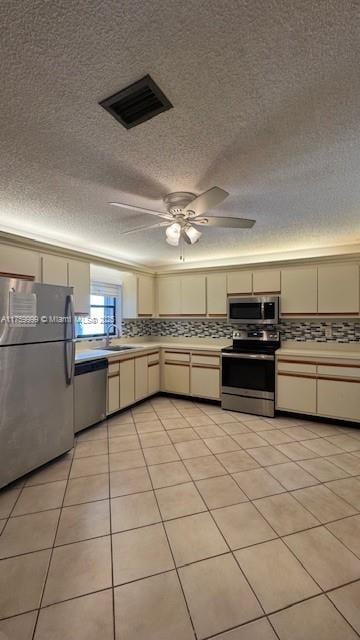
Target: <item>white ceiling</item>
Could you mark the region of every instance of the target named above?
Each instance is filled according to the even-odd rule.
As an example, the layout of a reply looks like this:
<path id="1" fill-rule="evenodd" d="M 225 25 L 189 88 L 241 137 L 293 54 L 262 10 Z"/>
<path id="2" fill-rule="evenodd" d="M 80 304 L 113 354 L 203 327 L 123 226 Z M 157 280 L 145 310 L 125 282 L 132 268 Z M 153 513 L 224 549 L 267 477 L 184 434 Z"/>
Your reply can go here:
<path id="1" fill-rule="evenodd" d="M 186 261 L 225 260 L 285 251 L 316 250 L 330 246 L 360 243 L 360 154 L 359 135 L 360 113 L 360 5 L 354 0 L 158 0 L 154 3 L 141 0 L 62 0 L 22 2 L 2 0 L 0 7 L 0 177 L 0 228 L 105 256 L 154 266 L 178 262 L 178 250 L 165 245 L 163 229 L 121 237 L 119 232 L 154 221 L 153 217 L 107 206 L 107 201 L 116 200 L 162 210 L 162 196 L 170 191 L 186 190 L 198 193 L 216 184 L 232 194 L 215 212 L 220 215 L 241 215 L 258 219 L 252 231 L 207 229 L 199 244 L 187 250 Z M 174 105 L 173 109 L 128 132 L 99 106 L 98 102 L 146 74 L 150 73 Z"/>

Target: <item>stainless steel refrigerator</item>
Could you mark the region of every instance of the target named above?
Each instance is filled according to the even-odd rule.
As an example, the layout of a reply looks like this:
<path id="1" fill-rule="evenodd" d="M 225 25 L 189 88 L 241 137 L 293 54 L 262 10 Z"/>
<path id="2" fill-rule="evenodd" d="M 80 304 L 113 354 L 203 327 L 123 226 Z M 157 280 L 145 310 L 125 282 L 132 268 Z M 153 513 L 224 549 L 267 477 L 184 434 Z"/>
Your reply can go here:
<path id="1" fill-rule="evenodd" d="M 40 284 L 23 280 L 0 277 L 0 488 L 23 475 L 62 454 L 72 448 L 74 438 L 73 419 L 74 337 L 74 318 L 72 298 L 72 288 Z"/>

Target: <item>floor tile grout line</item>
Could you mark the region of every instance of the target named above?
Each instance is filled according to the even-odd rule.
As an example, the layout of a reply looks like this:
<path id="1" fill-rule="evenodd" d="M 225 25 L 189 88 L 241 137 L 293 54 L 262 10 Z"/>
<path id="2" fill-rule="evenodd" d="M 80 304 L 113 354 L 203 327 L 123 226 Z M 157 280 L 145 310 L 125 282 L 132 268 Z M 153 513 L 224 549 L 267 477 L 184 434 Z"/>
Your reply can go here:
<path id="1" fill-rule="evenodd" d="M 113 548 L 112 531 L 112 519 L 111 496 L 111 486 L 110 463 L 110 458 L 108 454 L 108 491 L 109 499 L 108 497 L 109 513 L 109 520 L 110 542 L 110 552 L 111 574 L 111 588 L 112 606 L 113 626 L 112 624 L 113 632 L 113 639 L 115 640 L 116 636 L 116 629 L 115 606 L 114 576 Z M 107 430 L 107 436 L 108 452 L 109 450 L 109 429 L 108 420 L 106 420 Z"/>
<path id="2" fill-rule="evenodd" d="M 164 521 L 162 519 L 162 526 L 167 542 L 171 555 L 174 566 L 174 570 L 176 571 L 177 579 L 178 583 L 180 587 L 186 608 L 193 631 L 195 639 L 199 638 L 198 637 L 196 631 L 194 622 L 191 615 L 190 609 L 188 604 L 180 577 L 178 569 L 176 565 L 175 557 L 172 549 L 166 528 L 164 525 Z M 153 481 L 147 465 L 147 471 L 149 475 L 152 488 L 157 505 L 158 510 L 161 518 L 162 516 L 159 502 L 153 485 Z"/>
<path id="3" fill-rule="evenodd" d="M 360 632 L 358 632 L 350 621 L 351 620 L 347 620 L 347 619 L 341 610 L 337 607 L 336 603 L 332 601 L 330 597 L 328 592 L 327 591 L 324 595 L 330 603 L 332 605 L 333 605 L 336 610 L 350 627 L 360 639 Z M 349 586 L 349 584 L 347 585 L 342 585 L 345 586 Z"/>
<path id="4" fill-rule="evenodd" d="M 40 594 L 39 603 L 32 635 L 32 640 L 34 640 L 38 624 L 42 603 L 44 596 L 46 587 L 51 565 L 53 555 L 54 551 L 54 547 L 59 527 L 62 511 L 62 506 L 64 502 L 67 489 L 70 477 L 71 469 L 73 464 L 74 458 L 74 446 L 72 450 L 72 455 L 71 462 L 65 487 L 63 495 L 62 504 L 60 510 L 56 528 L 53 540 L 53 545 L 49 557 L 47 568 L 45 575 L 42 589 Z"/>

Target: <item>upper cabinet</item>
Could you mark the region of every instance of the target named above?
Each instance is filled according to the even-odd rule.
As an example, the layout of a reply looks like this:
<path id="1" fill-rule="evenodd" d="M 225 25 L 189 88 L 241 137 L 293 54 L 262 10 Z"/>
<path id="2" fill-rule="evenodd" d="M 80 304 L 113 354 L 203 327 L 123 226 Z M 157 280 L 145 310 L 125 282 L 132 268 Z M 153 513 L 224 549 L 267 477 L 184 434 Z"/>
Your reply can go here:
<path id="1" fill-rule="evenodd" d="M 74 309 L 77 314 L 89 315 L 90 311 L 90 267 L 89 263 L 75 260 L 69 260 L 68 265 L 68 285 L 74 287 Z"/>
<path id="2" fill-rule="evenodd" d="M 158 316 L 177 316 L 181 315 L 181 278 L 178 276 L 168 276 L 166 277 L 162 277 L 158 279 Z"/>
<path id="3" fill-rule="evenodd" d="M 253 294 L 274 293 L 280 293 L 281 288 L 281 284 L 280 269 L 266 269 L 253 272 Z"/>
<path id="4" fill-rule="evenodd" d="M 290 268 L 282 270 L 281 275 L 281 296 L 280 307 L 281 315 L 309 315 L 317 313 L 317 267 L 302 267 L 300 268 Z"/>
<path id="5" fill-rule="evenodd" d="M 154 315 L 154 278 L 151 276 L 139 276 L 138 278 L 137 301 L 138 311 L 137 315 L 140 317 L 150 317 Z"/>
<path id="6" fill-rule="evenodd" d="M 189 275 L 181 278 L 181 315 L 206 316 L 206 285 L 205 276 L 201 275 Z"/>
<path id="7" fill-rule="evenodd" d="M 226 273 L 213 273 L 206 276 L 207 286 L 207 311 L 208 315 L 213 317 L 220 316 L 226 316 L 227 310 L 227 278 Z"/>
<path id="8" fill-rule="evenodd" d="M 227 273 L 227 294 L 252 294 L 252 271 L 236 271 Z"/>
<path id="9" fill-rule="evenodd" d="M 23 276 L 33 278 L 38 282 L 40 279 L 40 258 L 38 253 L 25 249 L 15 247 L 8 245 L 0 245 L 0 274 L 5 276 L 8 275 L 14 275 L 19 277 Z"/>
<path id="10" fill-rule="evenodd" d="M 348 314 L 353 315 L 359 313 L 359 266 L 355 264 L 346 264 L 342 265 L 326 265 L 318 267 L 318 314 Z"/>
<path id="11" fill-rule="evenodd" d="M 88 315 L 90 311 L 90 264 L 86 262 L 71 260 L 57 256 L 45 254 L 41 257 L 42 267 L 42 283 L 47 284 L 66 286 L 72 286 L 74 289 L 74 310 L 76 314 Z"/>

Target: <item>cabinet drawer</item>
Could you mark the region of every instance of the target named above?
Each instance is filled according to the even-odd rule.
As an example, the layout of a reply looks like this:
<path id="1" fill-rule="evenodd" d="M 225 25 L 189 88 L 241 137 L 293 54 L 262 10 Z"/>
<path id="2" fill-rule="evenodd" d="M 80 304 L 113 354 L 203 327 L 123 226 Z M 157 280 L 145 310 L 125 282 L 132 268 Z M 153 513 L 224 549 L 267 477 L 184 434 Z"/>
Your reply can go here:
<path id="1" fill-rule="evenodd" d="M 192 355 L 191 359 L 192 365 L 206 365 L 220 367 L 220 356 L 194 354 L 193 354 Z"/>
<path id="2" fill-rule="evenodd" d="M 312 414 L 316 413 L 317 403 L 317 382 L 316 378 L 301 377 L 293 375 L 280 374 L 277 376 L 276 407 L 280 409 L 305 413 Z"/>
<path id="3" fill-rule="evenodd" d="M 339 365 L 318 365 L 318 374 L 339 378 L 358 378 L 360 382 L 360 366 L 356 367 Z M 359 390 L 359 406 L 360 404 L 360 388 Z"/>
<path id="4" fill-rule="evenodd" d="M 155 363 L 159 361 L 159 352 L 151 354 L 148 355 L 148 364 Z"/>
<path id="5" fill-rule="evenodd" d="M 108 366 L 108 376 L 117 375 L 119 374 L 119 362 L 115 362 L 117 363 L 109 363 Z"/>
<path id="6" fill-rule="evenodd" d="M 346 419 L 354 421 L 360 421 L 360 382 L 334 381 L 332 380 L 318 379 L 318 413 L 322 415 L 337 418 Z"/>
<path id="7" fill-rule="evenodd" d="M 316 364 L 309 363 L 303 362 L 293 362 L 282 360 L 278 360 L 278 372 L 286 372 L 290 373 L 292 372 L 297 373 L 312 374 L 316 374 Z"/>
<path id="8" fill-rule="evenodd" d="M 183 352 L 171 351 L 168 350 L 164 351 L 164 357 L 165 361 L 188 362 L 190 361 L 190 353 L 188 352 Z"/>

